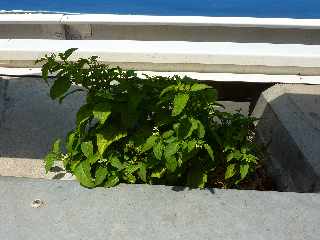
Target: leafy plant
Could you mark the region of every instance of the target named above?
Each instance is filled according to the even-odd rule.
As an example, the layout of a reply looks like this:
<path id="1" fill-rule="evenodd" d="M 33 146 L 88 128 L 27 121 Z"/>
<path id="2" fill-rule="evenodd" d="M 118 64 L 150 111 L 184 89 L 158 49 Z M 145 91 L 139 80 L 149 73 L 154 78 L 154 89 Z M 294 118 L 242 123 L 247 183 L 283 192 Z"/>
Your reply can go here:
<path id="1" fill-rule="evenodd" d="M 51 86 L 50 93 L 51 98 L 61 102 L 69 95 L 82 90 L 86 93 L 86 102 L 79 110 L 76 117 L 76 127 L 68 135 L 65 142 L 66 153 L 62 152 L 59 139 L 54 143 L 52 151 L 45 157 L 46 171 L 50 171 L 55 161 L 63 161 L 65 169 L 75 175 L 82 185 L 90 188 L 98 186 L 112 187 L 120 183 L 140 183 L 178 185 L 203 188 L 214 183 L 217 179 L 222 179 L 224 188 L 237 185 L 254 171 L 257 163 L 256 148 L 252 142 L 253 132 L 249 129 L 255 119 L 237 113 L 233 114 L 221 111 L 224 107 L 217 103 L 217 91 L 210 86 L 196 81 L 187 77 L 181 78 L 177 76 L 171 77 L 149 76 L 138 77 L 136 73 L 131 70 L 125 71 L 120 68 L 111 68 L 98 62 L 96 57 L 78 60 L 73 62 L 68 60 L 76 49 L 71 49 L 57 55 L 53 54 L 37 61 L 43 63 L 42 72 L 43 79 L 49 84 L 48 79 L 49 74 L 55 73 L 56 77 Z M 225 175 L 221 178 L 221 172 Z"/>

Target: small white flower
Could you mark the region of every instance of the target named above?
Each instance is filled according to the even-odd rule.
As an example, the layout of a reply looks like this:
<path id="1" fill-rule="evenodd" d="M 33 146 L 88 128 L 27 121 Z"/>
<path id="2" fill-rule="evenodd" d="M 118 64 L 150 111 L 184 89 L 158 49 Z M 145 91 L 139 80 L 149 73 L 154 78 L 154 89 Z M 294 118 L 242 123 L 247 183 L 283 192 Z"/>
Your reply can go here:
<path id="1" fill-rule="evenodd" d="M 70 156 L 67 154 L 62 154 L 62 160 L 64 160 L 68 158 Z"/>
<path id="2" fill-rule="evenodd" d="M 110 83 L 111 86 L 116 86 L 120 84 L 119 81 L 115 80 L 112 80 Z"/>

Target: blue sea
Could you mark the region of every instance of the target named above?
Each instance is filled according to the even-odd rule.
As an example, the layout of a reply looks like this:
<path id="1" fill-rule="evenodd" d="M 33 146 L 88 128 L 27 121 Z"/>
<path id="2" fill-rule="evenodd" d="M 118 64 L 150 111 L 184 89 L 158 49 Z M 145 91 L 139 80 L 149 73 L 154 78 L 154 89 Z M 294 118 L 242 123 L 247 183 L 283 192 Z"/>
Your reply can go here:
<path id="1" fill-rule="evenodd" d="M 0 0 L 0 10 L 10 11 L 14 10 L 44 12 L 77 13 L 98 13 L 123 14 L 163 15 L 164 16 L 176 15 L 183 16 L 218 16 L 231 17 L 229 16 L 239 17 L 243 16 L 248 17 L 271 17 L 294 18 L 307 18 L 309 19 L 320 18 L 320 0 Z"/>

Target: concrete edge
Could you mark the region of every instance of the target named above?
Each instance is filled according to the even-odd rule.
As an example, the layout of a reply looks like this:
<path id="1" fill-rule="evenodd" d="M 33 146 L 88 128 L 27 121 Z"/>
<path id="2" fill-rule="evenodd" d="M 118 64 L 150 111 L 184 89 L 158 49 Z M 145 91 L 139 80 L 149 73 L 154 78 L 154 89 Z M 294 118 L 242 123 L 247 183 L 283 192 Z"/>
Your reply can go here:
<path id="1" fill-rule="evenodd" d="M 177 75 L 181 77 L 187 76 L 201 81 L 227 82 L 233 82 L 256 83 L 278 83 L 297 84 L 301 84 L 320 85 L 320 76 L 313 76 L 291 75 L 251 74 L 222 73 L 211 73 L 189 72 L 167 72 L 145 71 L 137 71 L 138 77 L 144 77 L 144 73 L 151 76 L 163 76 L 165 77 Z M 7 77 L 34 77 L 36 76 L 41 77 L 41 68 L 21 68 L 11 67 L 13 68 L 0 67 L 0 76 Z"/>

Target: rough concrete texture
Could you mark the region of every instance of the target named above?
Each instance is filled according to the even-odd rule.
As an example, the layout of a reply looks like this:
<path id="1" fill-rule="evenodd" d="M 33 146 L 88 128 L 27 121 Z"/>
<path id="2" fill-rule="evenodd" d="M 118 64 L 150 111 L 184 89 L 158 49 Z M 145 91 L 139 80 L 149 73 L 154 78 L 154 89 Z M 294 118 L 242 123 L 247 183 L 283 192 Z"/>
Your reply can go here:
<path id="1" fill-rule="evenodd" d="M 64 103 L 60 104 L 50 99 L 48 86 L 39 78 L 10 78 L 2 79 L 0 78 L 0 157 L 13 160 L 12 158 L 21 159 L 42 159 L 49 150 L 54 140 L 58 138 L 64 138 L 67 133 L 74 127 L 76 113 L 79 108 L 84 102 L 84 95 L 77 93 L 66 98 Z M 223 101 L 227 111 L 233 111 L 241 108 L 244 114 L 248 113 L 249 102 L 239 102 Z M 29 176 L 25 168 L 23 167 L 24 175 L 18 171 L 19 176 Z M 11 173 L 6 174 L 2 171 L 3 175 L 10 176 Z M 6 166 L 1 169 L 8 169 Z"/>
<path id="2" fill-rule="evenodd" d="M 162 41 L 168 41 L 219 42 L 234 42 L 251 43 L 266 42 L 278 44 L 284 43 L 299 44 L 310 44 L 314 45 L 319 44 L 320 34 L 318 29 L 301 29 L 290 27 L 285 27 L 277 28 L 276 26 L 267 28 L 259 26 L 244 27 L 236 26 L 211 26 L 206 25 L 186 26 L 179 24 L 170 25 L 166 24 L 145 23 L 136 25 L 128 23 L 119 24 L 118 20 L 113 20 L 113 24 L 102 24 L 90 22 L 86 22 L 85 17 L 81 15 L 82 23 L 60 21 L 61 16 L 57 16 L 57 20 L 48 24 L 40 21 L 36 23 L 30 21 L 30 18 L 26 21 L 13 22 L 5 24 L 0 20 L 1 27 L 0 38 L 27 39 L 63 39 L 76 40 L 81 39 L 102 40 L 106 39 L 123 40 Z M 128 19 L 128 16 L 122 16 L 123 19 Z M 7 16 L 6 21 L 10 18 Z"/>
<path id="3" fill-rule="evenodd" d="M 62 162 L 56 162 L 50 173 L 46 173 L 44 161 L 40 159 L 15 158 L 6 158 L 0 157 L 0 176 L 11 176 L 18 177 L 35 178 L 50 179 L 71 180 L 75 180 L 74 176 L 70 173 L 66 173 L 63 167 Z"/>
<path id="4" fill-rule="evenodd" d="M 159 186 L 135 185 L 123 185 L 110 189 L 101 189 L 87 190 L 74 181 L 48 181 L 0 177 L 0 239 L 11 240 L 21 239 L 30 240 L 57 239 L 61 240 L 86 239 L 94 240 L 107 239 L 115 240 L 120 239 L 142 240 L 159 239 L 181 239 L 185 240 L 192 239 L 238 240 L 247 239 L 267 240 L 271 239 L 284 240 L 318 240 L 320 233 L 320 194 L 307 194 L 227 190 L 193 190 Z M 39 199 L 38 204 L 32 201 Z"/>
<path id="5" fill-rule="evenodd" d="M 258 141 L 262 142 L 266 147 L 270 169 L 270 171 L 279 185 L 279 188 L 287 191 L 310 192 L 320 192 L 320 85 L 315 86 L 301 85 L 277 85 L 263 92 L 254 110 L 253 115 L 261 119 L 258 121 L 257 128 Z"/>
<path id="6" fill-rule="evenodd" d="M 83 95 L 79 94 L 75 94 L 67 98 L 65 103 L 60 104 L 56 101 L 52 101 L 49 96 L 49 88 L 41 78 L 14 78 L 2 79 L 0 78 L 0 157 L 19 158 L 31 158 L 38 159 L 43 157 L 51 147 L 51 143 L 58 138 L 64 138 L 67 133 L 74 127 L 76 113 L 83 102 Z"/>
<path id="7" fill-rule="evenodd" d="M 13 39 L 58 39 L 56 40 L 64 39 L 67 37 L 65 36 L 66 32 L 64 26 L 60 24 L 49 24 L 51 25 L 41 24 L 1 24 L 0 26 L 1 30 L 0 35 L 0 39 L 4 39 L 8 38 Z"/>

